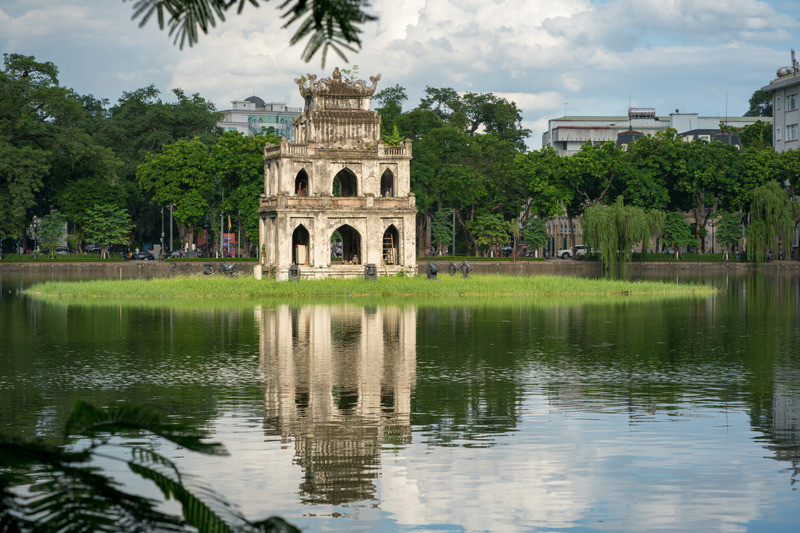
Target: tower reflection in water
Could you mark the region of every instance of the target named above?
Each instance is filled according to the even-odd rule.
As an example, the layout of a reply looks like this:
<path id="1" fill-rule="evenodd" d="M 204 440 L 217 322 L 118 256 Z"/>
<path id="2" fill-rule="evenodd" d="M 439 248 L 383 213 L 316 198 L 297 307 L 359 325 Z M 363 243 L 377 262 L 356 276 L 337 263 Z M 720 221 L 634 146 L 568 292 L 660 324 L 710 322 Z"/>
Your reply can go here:
<path id="1" fill-rule="evenodd" d="M 273 308 L 256 308 L 256 319 L 260 326 L 260 354 L 265 383 L 265 434 L 269 437 L 279 437 L 284 444 L 294 442 L 296 462 L 303 468 L 303 479 L 300 486 L 302 502 L 312 504 L 338 504 L 374 498 L 382 446 L 401 446 L 411 440 L 410 411 L 415 378 L 416 358 L 416 307 L 375 307 L 314 305 L 299 307 L 284 305 Z"/>

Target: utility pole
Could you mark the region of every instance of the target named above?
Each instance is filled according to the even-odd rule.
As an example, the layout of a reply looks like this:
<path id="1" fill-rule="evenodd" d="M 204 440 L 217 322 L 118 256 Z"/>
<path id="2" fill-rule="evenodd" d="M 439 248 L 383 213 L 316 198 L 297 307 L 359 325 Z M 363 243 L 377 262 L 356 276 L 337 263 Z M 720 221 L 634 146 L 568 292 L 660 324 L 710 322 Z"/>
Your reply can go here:
<path id="1" fill-rule="evenodd" d="M 221 223 L 220 230 L 221 228 L 220 235 L 220 258 L 224 258 L 223 244 L 224 226 L 224 212 L 221 204 Z M 222 193 L 222 201 L 224 204 L 224 187 Z"/>
<path id="2" fill-rule="evenodd" d="M 174 243 L 173 236 L 173 204 L 170 204 L 170 244 L 169 249 L 170 253 L 173 252 L 173 241 Z"/>
<path id="3" fill-rule="evenodd" d="M 453 230 L 452 241 L 452 255 L 454 258 L 456 254 L 455 251 L 456 225 L 455 210 L 456 209 L 452 209 L 452 226 Z"/>

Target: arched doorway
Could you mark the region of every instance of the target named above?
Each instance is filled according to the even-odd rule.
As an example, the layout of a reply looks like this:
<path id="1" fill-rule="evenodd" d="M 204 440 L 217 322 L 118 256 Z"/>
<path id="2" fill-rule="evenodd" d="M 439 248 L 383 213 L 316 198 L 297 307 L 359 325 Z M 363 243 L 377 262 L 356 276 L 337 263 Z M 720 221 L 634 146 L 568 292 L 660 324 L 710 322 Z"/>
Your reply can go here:
<path id="1" fill-rule="evenodd" d="M 357 196 L 357 179 L 354 173 L 346 168 L 338 172 L 334 178 L 332 189 L 332 196 L 337 197 L 353 197 Z"/>
<path id="2" fill-rule="evenodd" d="M 388 265 L 395 265 L 399 263 L 399 233 L 397 229 L 394 225 L 390 225 L 384 233 L 383 238 L 382 254 L 383 262 Z"/>
<path id="3" fill-rule="evenodd" d="M 308 175 L 304 169 L 299 171 L 296 177 L 295 182 L 294 191 L 296 196 L 300 197 L 309 196 L 309 179 Z"/>
<path id="4" fill-rule="evenodd" d="M 303 265 L 310 265 L 310 251 L 309 247 L 310 241 L 310 236 L 308 231 L 301 223 L 294 231 L 292 235 L 292 246 L 291 250 L 292 258 L 292 264 Z"/>
<path id="5" fill-rule="evenodd" d="M 363 260 L 361 249 L 361 238 L 358 231 L 348 225 L 343 225 L 336 229 L 331 238 L 331 258 L 341 257 L 341 264 L 351 265 L 354 264 L 362 264 Z"/>
<path id="6" fill-rule="evenodd" d="M 390 169 L 386 169 L 382 175 L 381 180 L 381 197 L 389 197 L 394 196 L 394 178 L 393 174 Z"/>

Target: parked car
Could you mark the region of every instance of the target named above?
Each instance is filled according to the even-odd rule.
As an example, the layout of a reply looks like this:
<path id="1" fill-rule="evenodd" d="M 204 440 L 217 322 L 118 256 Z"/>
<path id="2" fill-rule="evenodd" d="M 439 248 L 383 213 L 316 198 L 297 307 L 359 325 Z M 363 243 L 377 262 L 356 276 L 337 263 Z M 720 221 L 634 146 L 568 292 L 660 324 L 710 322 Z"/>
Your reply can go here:
<path id="1" fill-rule="evenodd" d="M 568 259 L 572 257 L 573 253 L 573 248 L 567 248 L 565 249 L 559 250 L 555 253 L 557 257 L 563 259 Z M 580 257 L 586 253 L 586 249 L 585 245 L 576 245 L 574 248 L 574 253 L 576 257 Z"/>
<path id="2" fill-rule="evenodd" d="M 103 248 L 99 245 L 93 243 L 89 243 L 85 245 L 84 249 L 86 253 L 100 253 L 102 249 Z"/>
<path id="3" fill-rule="evenodd" d="M 140 250 L 139 252 L 135 251 L 131 253 L 130 258 L 132 260 L 155 260 L 155 256 L 149 251 L 144 251 Z"/>

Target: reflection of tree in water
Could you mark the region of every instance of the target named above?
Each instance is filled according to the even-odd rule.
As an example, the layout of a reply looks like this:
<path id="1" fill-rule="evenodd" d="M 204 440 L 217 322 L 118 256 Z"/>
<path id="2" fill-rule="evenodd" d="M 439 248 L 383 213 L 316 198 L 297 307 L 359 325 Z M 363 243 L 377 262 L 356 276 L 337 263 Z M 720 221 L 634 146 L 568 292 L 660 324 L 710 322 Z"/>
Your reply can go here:
<path id="1" fill-rule="evenodd" d="M 523 395 L 522 378 L 525 361 L 515 353 L 515 343 L 512 324 L 500 321 L 485 322 L 477 318 L 478 311 L 471 308 L 426 308 L 419 311 L 419 338 L 425 340 L 418 345 L 418 364 L 427 370 L 418 380 L 414 400 L 414 424 L 424 426 L 423 432 L 433 444 L 450 445 L 463 440 L 470 446 L 491 444 L 492 436 L 514 430 L 519 422 Z"/>
<path id="2" fill-rule="evenodd" d="M 375 484 L 382 447 L 389 443 L 401 445 L 410 441 L 410 399 L 415 367 L 415 335 L 416 313 L 414 309 L 309 306 L 301 308 L 282 306 L 275 309 L 258 309 L 257 320 L 261 326 L 261 348 L 262 366 L 266 381 L 265 399 L 267 415 L 264 424 L 266 434 L 279 436 L 284 443 L 294 440 L 296 461 L 303 469 L 303 479 L 300 486 L 304 502 L 337 504 L 374 498 Z"/>

